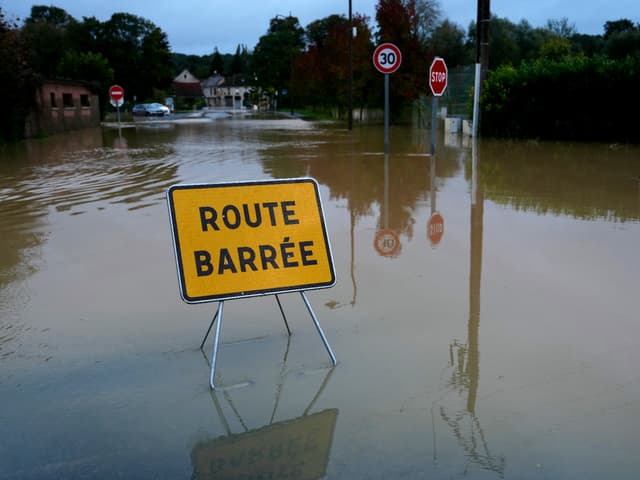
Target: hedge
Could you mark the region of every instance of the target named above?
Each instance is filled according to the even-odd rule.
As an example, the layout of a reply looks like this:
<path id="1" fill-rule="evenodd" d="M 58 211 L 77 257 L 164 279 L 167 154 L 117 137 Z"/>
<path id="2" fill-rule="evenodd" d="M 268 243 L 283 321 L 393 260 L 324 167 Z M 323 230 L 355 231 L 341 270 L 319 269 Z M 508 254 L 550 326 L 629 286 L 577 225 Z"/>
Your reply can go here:
<path id="1" fill-rule="evenodd" d="M 573 56 L 558 60 L 541 59 L 531 62 L 524 62 L 519 67 L 503 66 L 490 73 L 484 85 L 481 97 L 481 133 L 485 136 L 519 138 L 533 138 L 559 140 L 604 141 L 640 143 L 640 128 L 635 120 L 640 106 L 640 56 L 628 57 L 623 60 L 615 60 L 604 57 Z"/>

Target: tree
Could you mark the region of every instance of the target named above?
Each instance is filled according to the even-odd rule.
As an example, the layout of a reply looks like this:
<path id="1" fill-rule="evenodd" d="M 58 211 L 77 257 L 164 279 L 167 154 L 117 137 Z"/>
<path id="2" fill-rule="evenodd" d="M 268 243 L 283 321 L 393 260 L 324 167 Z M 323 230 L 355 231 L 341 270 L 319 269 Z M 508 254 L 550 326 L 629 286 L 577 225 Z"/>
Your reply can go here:
<path id="1" fill-rule="evenodd" d="M 252 70 L 257 77 L 258 85 L 265 90 L 278 92 L 291 87 L 292 73 L 292 67 L 296 58 L 302 51 L 304 47 L 304 30 L 300 25 L 297 17 L 291 16 L 284 17 L 278 16 L 271 19 L 269 29 L 265 35 L 261 36 L 254 50 L 253 57 Z"/>
<path id="2" fill-rule="evenodd" d="M 31 15 L 25 20 L 25 24 L 22 30 L 22 36 L 28 48 L 29 56 L 29 62 L 36 72 L 46 78 L 55 78 L 58 64 L 65 52 L 72 48 L 68 32 L 69 27 L 77 23 L 75 19 L 62 9 L 56 7 L 32 6 Z"/>
<path id="3" fill-rule="evenodd" d="M 614 21 L 609 21 L 605 22 L 604 27 L 604 37 L 606 41 L 614 34 L 636 30 L 636 27 L 632 21 L 625 18 Z"/>
<path id="4" fill-rule="evenodd" d="M 437 0 L 416 0 L 415 12 L 416 18 L 415 24 L 416 26 L 416 34 L 421 44 L 425 45 L 431 37 L 440 24 L 441 12 L 440 2 Z"/>
<path id="5" fill-rule="evenodd" d="M 444 58 L 449 67 L 453 67 L 470 63 L 473 59 L 472 52 L 465 43 L 465 32 L 460 26 L 448 20 L 444 20 L 432 33 L 430 39 L 430 45 L 432 50 L 436 55 Z"/>
<path id="6" fill-rule="evenodd" d="M 416 9 L 416 0 L 379 0 L 376 9 L 376 20 L 378 24 L 377 36 L 380 43 L 385 42 L 394 43 L 402 53 L 402 64 L 398 72 L 394 73 L 394 80 L 390 94 L 398 94 L 406 101 L 411 101 L 424 91 L 427 81 L 428 62 L 432 59 L 427 57 L 426 51 L 419 38 L 419 16 Z M 398 102 L 394 102 L 396 111 Z"/>
<path id="7" fill-rule="evenodd" d="M 373 49 L 367 16 L 354 14 L 351 25 L 344 15 L 332 15 L 312 22 L 306 27 L 307 49 L 294 63 L 294 83 L 296 97 L 302 97 L 307 104 L 322 107 L 337 107 L 339 116 L 347 110 L 349 97 L 349 43 L 353 26 L 357 34 L 352 38 L 353 78 L 352 91 L 354 100 L 362 105 L 368 101 L 369 86 L 373 78 L 371 70 L 371 56 Z"/>
<path id="8" fill-rule="evenodd" d="M 169 87 L 173 78 L 171 66 L 171 55 L 166 34 L 149 20 L 127 13 L 114 13 L 109 20 L 100 26 L 100 34 L 97 40 L 99 51 L 108 60 L 114 71 L 114 80 L 125 88 L 128 95 L 135 95 L 141 100 L 152 98 L 154 89 L 164 89 Z"/>
<path id="9" fill-rule="evenodd" d="M 238 45 L 235 53 L 231 60 L 229 68 L 229 73 L 233 76 L 244 76 L 247 72 L 249 55 L 246 46 L 242 45 Z"/>
<path id="10" fill-rule="evenodd" d="M 0 143 L 23 138 L 26 117 L 34 103 L 35 79 L 34 73 L 28 64 L 28 55 L 19 30 L 15 23 L 6 19 L 0 6 L 0 79 L 0 96 L 7 100 L 0 118 Z"/>
<path id="11" fill-rule="evenodd" d="M 568 18 L 564 17 L 560 19 L 550 19 L 547 21 L 546 28 L 548 31 L 558 37 L 569 38 L 576 34 L 577 32 L 574 24 L 569 23 Z"/>
<path id="12" fill-rule="evenodd" d="M 226 75 L 224 61 L 217 47 L 215 47 L 212 57 L 211 64 L 211 74 L 217 74 L 222 76 Z"/>
<path id="13" fill-rule="evenodd" d="M 58 65 L 57 70 L 58 76 L 78 80 L 83 80 L 95 85 L 96 90 L 104 90 L 113 80 L 113 70 L 109 65 L 108 61 L 99 53 L 85 52 L 77 52 L 72 50 L 65 53 Z"/>

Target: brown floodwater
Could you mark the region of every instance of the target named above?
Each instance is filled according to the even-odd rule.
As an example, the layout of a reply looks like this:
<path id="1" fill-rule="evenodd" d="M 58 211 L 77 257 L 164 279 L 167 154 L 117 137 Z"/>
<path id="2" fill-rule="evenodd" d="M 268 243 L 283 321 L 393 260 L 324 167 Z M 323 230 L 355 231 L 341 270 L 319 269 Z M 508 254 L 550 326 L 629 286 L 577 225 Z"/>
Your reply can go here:
<path id="1" fill-rule="evenodd" d="M 136 127 L 96 129 L 54 136 L 0 148 L 0 479 L 219 479 L 388 479 L 393 478 L 636 479 L 640 465 L 640 148 L 625 145 L 482 141 L 475 147 L 458 137 L 439 137 L 435 156 L 429 156 L 430 132 L 409 127 L 391 127 L 390 155 L 384 156 L 382 127 L 344 128 L 288 118 L 219 115 L 190 121 L 138 123 Z M 306 293 L 339 363 L 334 368 L 299 294 L 279 295 L 293 334 L 289 338 L 274 296 L 225 301 L 214 392 L 208 386 L 212 339 L 199 348 L 217 304 L 188 305 L 180 300 L 166 198 L 167 189 L 174 184 L 313 177 L 319 184 L 337 277 L 336 286 Z"/>

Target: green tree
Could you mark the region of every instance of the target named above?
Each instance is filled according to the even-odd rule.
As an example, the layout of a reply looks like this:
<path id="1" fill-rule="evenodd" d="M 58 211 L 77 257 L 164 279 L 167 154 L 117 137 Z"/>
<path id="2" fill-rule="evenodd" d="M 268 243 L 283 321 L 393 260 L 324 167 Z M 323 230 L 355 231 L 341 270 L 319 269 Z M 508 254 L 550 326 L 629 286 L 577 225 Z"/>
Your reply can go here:
<path id="1" fill-rule="evenodd" d="M 126 13 L 114 13 L 111 18 L 100 26 L 100 36 L 96 39 L 99 51 L 108 60 L 114 71 L 114 81 L 124 87 L 127 97 L 136 95 L 139 100 L 152 98 L 154 89 L 167 89 L 171 83 L 173 76 L 171 65 L 171 55 L 166 34 L 152 22 L 141 17 Z"/>
<path id="2" fill-rule="evenodd" d="M 540 56 L 542 58 L 553 60 L 559 60 L 571 54 L 571 43 L 566 37 L 554 36 L 549 38 L 541 45 Z"/>
<path id="3" fill-rule="evenodd" d="M 636 30 L 636 27 L 632 21 L 628 19 L 624 18 L 618 20 L 605 22 L 604 27 L 604 37 L 607 41 L 612 35 L 620 33 L 632 31 Z"/>
<path id="4" fill-rule="evenodd" d="M 78 80 L 83 80 L 88 82 L 95 86 L 98 91 L 106 89 L 113 80 L 113 71 L 108 62 L 101 54 L 89 52 L 77 52 L 72 50 L 65 53 L 58 65 L 57 70 L 58 76 Z"/>
<path id="5" fill-rule="evenodd" d="M 211 74 L 217 74 L 223 76 L 226 74 L 225 64 L 222 56 L 219 51 L 217 47 L 215 47 L 214 50 L 211 61 Z"/>
<path id="6" fill-rule="evenodd" d="M 472 62 L 473 58 L 473 51 L 465 44 L 465 32 L 460 26 L 446 19 L 431 33 L 430 46 L 435 55 L 443 57 L 449 67 L 454 67 L 460 65 L 464 65 Z"/>
<path id="7" fill-rule="evenodd" d="M 28 64 L 28 57 L 26 49 L 21 37 L 20 32 L 15 23 L 6 19 L 0 6 L 0 79 L 0 97 L 7 99 L 0 120 L 0 143 L 23 138 L 25 121 L 27 115 L 34 103 L 35 79 L 34 73 Z"/>
<path id="8" fill-rule="evenodd" d="M 301 54 L 305 45 L 304 40 L 304 29 L 300 26 L 298 18 L 293 16 L 277 16 L 271 19 L 269 28 L 266 34 L 261 36 L 254 50 L 252 61 L 252 70 L 257 77 L 257 83 L 263 90 L 279 92 L 286 88 L 290 90 L 292 78 L 292 68 L 297 56 Z"/>
<path id="9" fill-rule="evenodd" d="M 65 11 L 57 7 L 33 6 L 31 10 L 31 14 L 25 21 L 22 31 L 22 36 L 28 48 L 29 56 L 29 62 L 36 72 L 46 78 L 53 78 L 56 74 L 58 64 L 65 52 L 72 48 L 68 31 L 69 27 L 78 22 Z"/>
<path id="10" fill-rule="evenodd" d="M 229 73 L 235 77 L 239 76 L 243 76 L 247 73 L 248 65 L 247 63 L 249 58 L 248 52 L 246 46 L 238 45 L 236 51 L 231 60 L 229 69 Z"/>

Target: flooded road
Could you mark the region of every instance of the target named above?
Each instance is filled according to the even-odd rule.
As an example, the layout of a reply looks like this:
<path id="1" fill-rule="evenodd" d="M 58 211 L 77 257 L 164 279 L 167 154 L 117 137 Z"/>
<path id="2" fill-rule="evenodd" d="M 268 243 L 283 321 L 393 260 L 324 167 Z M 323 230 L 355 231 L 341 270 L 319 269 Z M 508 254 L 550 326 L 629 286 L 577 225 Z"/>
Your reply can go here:
<path id="1" fill-rule="evenodd" d="M 345 129 L 288 118 L 237 116 L 172 124 L 157 122 L 121 130 L 101 129 L 71 133 L 0 149 L 0 479 L 102 478 L 169 479 L 209 478 L 259 479 L 385 479 L 394 478 L 635 479 L 640 465 L 640 315 L 640 148 L 621 145 L 481 141 L 476 149 L 457 138 L 440 138 L 435 158 L 428 155 L 430 132 L 406 127 L 391 128 L 391 155 L 384 157 L 382 128 Z M 166 200 L 166 189 L 177 184 L 308 177 L 318 180 L 337 274 L 335 287 L 306 293 L 339 362 L 334 369 L 299 294 L 280 295 L 293 335 L 289 338 L 273 296 L 226 302 L 214 393 L 208 388 L 211 339 L 202 352 L 199 348 L 217 304 L 188 305 L 180 301 Z"/>

